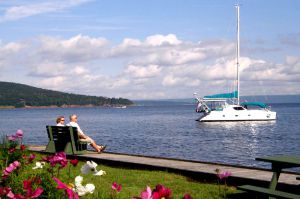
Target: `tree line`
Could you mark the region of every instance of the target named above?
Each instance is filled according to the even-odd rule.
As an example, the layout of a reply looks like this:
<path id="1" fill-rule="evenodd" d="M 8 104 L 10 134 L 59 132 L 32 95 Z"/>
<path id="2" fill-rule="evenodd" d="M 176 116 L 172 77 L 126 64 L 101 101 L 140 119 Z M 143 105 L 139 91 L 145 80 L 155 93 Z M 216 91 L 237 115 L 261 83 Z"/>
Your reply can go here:
<path id="1" fill-rule="evenodd" d="M 61 92 L 38 88 L 22 84 L 15 83 L 9 82 L 0 82 L 0 106 L 13 106 L 17 107 L 34 106 L 59 106 L 57 107 L 72 105 L 76 105 L 83 106 L 87 105 L 102 106 L 111 106 L 130 105 L 134 103 L 128 99 L 122 98 L 111 98 L 95 96 L 80 95 Z"/>

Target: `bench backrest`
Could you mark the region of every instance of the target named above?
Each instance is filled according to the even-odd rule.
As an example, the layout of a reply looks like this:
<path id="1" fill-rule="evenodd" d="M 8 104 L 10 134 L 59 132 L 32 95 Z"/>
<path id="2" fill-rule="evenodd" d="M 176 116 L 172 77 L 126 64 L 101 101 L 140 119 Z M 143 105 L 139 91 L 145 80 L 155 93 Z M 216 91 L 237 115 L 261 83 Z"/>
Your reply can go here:
<path id="1" fill-rule="evenodd" d="M 54 142 L 56 151 L 63 151 L 67 143 L 69 142 L 76 146 L 73 147 L 78 147 L 78 141 L 79 139 L 77 129 L 76 127 L 62 126 L 46 126 L 49 140 Z"/>

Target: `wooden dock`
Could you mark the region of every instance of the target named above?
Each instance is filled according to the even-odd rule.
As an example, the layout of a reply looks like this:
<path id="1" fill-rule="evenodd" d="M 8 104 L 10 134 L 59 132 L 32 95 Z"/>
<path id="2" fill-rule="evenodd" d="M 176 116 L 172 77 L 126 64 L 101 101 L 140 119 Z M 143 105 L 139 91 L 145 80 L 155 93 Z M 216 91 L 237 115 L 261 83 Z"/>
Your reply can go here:
<path id="1" fill-rule="evenodd" d="M 100 154 L 90 151 L 83 155 L 77 155 L 76 158 L 82 160 L 92 160 L 99 163 L 127 167 L 131 168 L 154 169 L 162 170 L 171 172 L 175 172 L 198 180 L 205 181 L 216 180 L 216 174 L 215 170 L 219 169 L 222 171 L 229 171 L 233 174 L 228 180 L 228 182 L 234 185 L 249 184 L 262 184 L 267 186 L 270 181 L 272 176 L 272 172 L 270 170 L 230 165 L 214 163 L 194 161 L 189 161 L 176 159 L 153 157 L 134 155 L 122 154 L 106 152 Z M 287 172 L 283 172 L 280 176 L 279 181 L 280 186 L 300 186 L 300 181 L 295 178 L 300 177 L 300 173 Z M 38 152 L 43 152 L 46 146 L 30 146 L 29 149 L 30 150 Z"/>

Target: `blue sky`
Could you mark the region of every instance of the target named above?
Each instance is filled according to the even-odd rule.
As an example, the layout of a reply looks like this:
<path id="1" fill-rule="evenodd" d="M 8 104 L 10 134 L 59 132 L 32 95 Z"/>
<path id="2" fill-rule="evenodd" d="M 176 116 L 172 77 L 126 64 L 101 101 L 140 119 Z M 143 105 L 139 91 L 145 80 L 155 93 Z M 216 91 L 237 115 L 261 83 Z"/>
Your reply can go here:
<path id="1" fill-rule="evenodd" d="M 76 93 L 114 97 L 126 97 L 132 99 L 189 98 L 195 92 L 203 95 L 234 90 L 235 68 L 235 48 L 236 14 L 234 6 L 237 3 L 241 4 L 241 95 L 251 95 L 300 94 L 300 27 L 297 23 L 300 18 L 300 2 L 296 0 L 261 1 L 257 0 L 246 1 L 216 0 L 209 1 L 195 0 L 184 1 L 158 0 L 147 1 L 129 0 L 125 1 L 107 0 L 55 0 L 51 1 L 35 0 L 16 0 L 12 1 L 0 1 L 0 80 L 17 82 L 50 89 Z"/>

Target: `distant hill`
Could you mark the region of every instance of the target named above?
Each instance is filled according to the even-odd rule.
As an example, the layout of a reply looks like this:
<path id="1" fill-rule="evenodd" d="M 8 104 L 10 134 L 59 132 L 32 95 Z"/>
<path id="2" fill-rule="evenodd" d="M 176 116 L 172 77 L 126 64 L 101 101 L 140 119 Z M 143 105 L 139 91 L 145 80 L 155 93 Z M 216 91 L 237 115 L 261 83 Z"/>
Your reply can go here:
<path id="1" fill-rule="evenodd" d="M 34 87 L 22 84 L 15 83 L 9 82 L 0 82 L 0 106 L 3 107 L 7 106 L 11 107 L 27 107 L 50 106 L 56 106 L 60 107 L 75 106 L 113 106 L 130 105 L 134 103 L 128 99 L 120 98 L 110 98 L 84 95 L 72 94 L 44 89 Z"/>

